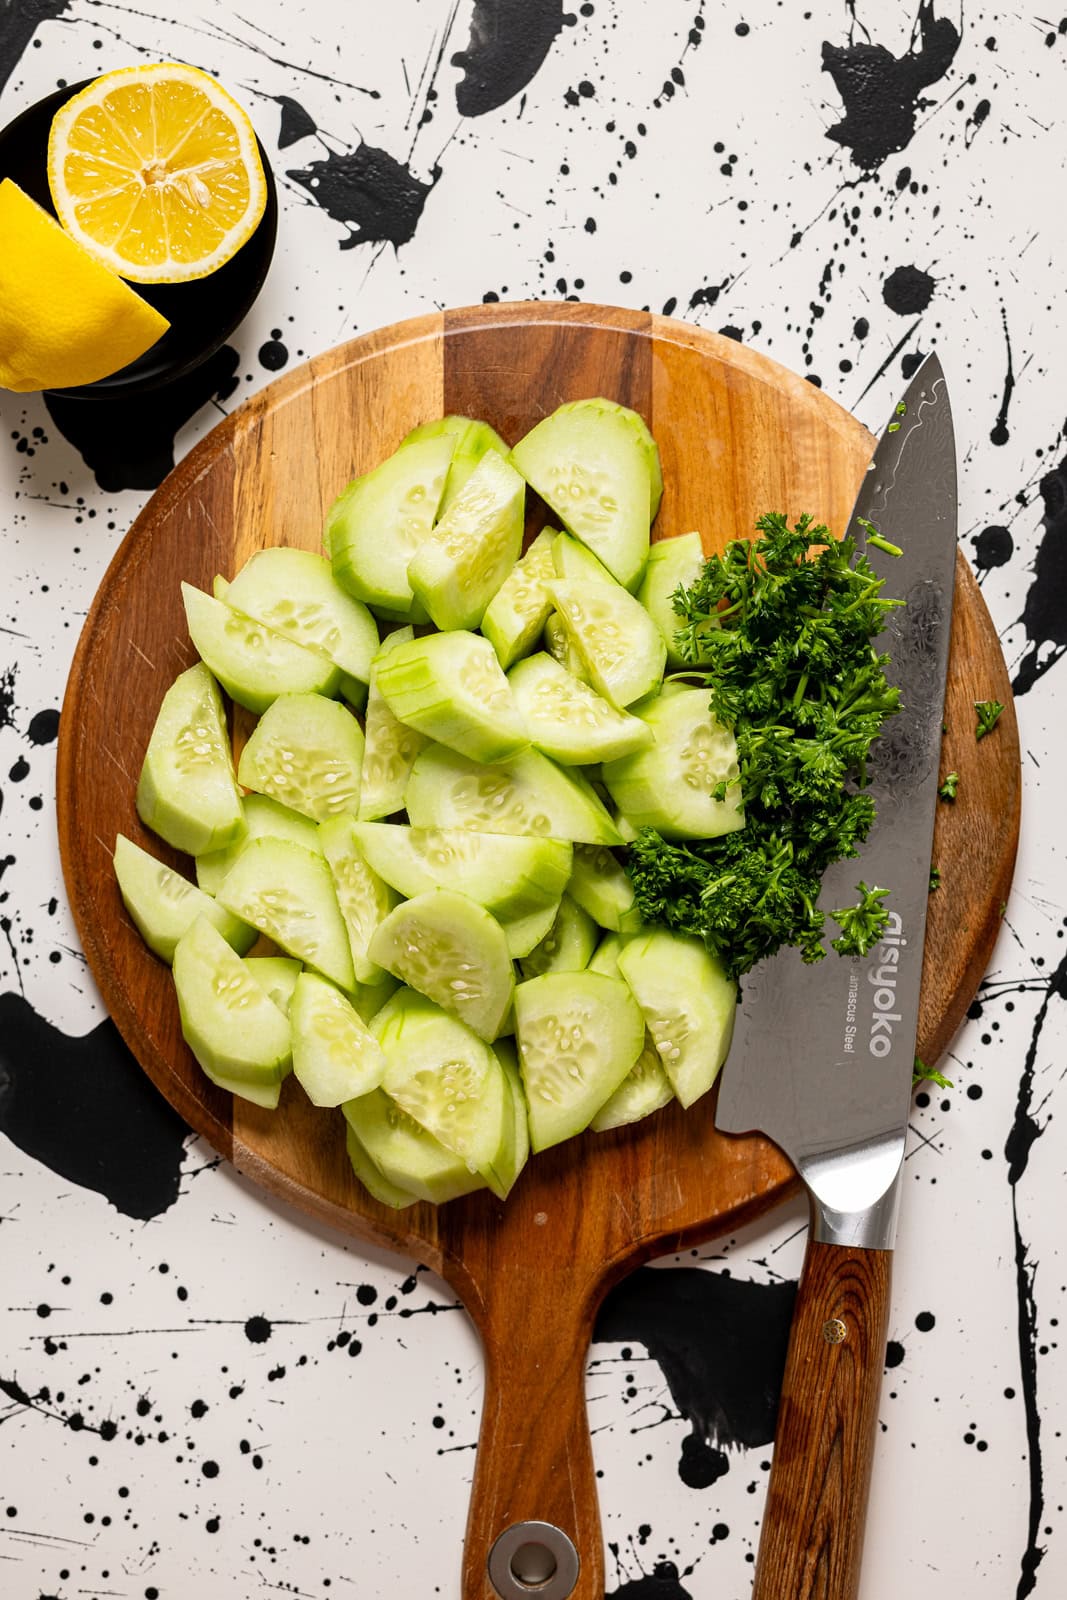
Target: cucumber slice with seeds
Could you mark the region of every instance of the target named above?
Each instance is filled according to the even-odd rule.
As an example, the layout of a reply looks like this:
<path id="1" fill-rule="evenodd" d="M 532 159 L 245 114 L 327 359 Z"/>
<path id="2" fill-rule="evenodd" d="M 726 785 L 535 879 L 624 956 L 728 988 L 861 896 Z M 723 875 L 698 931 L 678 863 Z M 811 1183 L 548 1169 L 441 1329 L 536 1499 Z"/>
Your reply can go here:
<path id="1" fill-rule="evenodd" d="M 680 652 L 676 641 L 677 632 L 684 626 L 683 619 L 674 609 L 672 597 L 679 586 L 690 587 L 700 576 L 706 561 L 699 533 L 693 532 L 661 540 L 652 545 L 642 582 L 636 596 L 646 609 L 661 632 L 666 649 L 668 666 L 674 668 L 702 664 L 706 658 L 696 662 L 687 662 Z M 708 622 L 701 631 L 716 631 L 719 624 Z"/>
<path id="2" fill-rule="evenodd" d="M 320 825 L 321 847 L 332 873 L 339 906 L 347 929 L 356 980 L 360 985 L 375 985 L 386 976 L 382 967 L 368 956 L 369 946 L 376 929 L 394 908 L 399 897 L 393 888 L 380 877 L 366 859 L 357 831 L 358 825 L 349 815 L 332 819 Z"/>
<path id="3" fill-rule="evenodd" d="M 346 1151 L 356 1177 L 361 1184 L 375 1200 L 395 1210 L 406 1209 L 417 1202 L 418 1196 L 390 1182 L 377 1167 L 351 1125 L 346 1121 Z"/>
<path id="4" fill-rule="evenodd" d="M 285 840 L 263 838 L 255 840 L 235 863 L 216 896 L 219 903 L 272 939 L 280 948 L 347 990 L 354 988 L 355 980 L 347 932 L 339 909 L 330 871 L 323 857 Z"/>
<path id="5" fill-rule="evenodd" d="M 316 853 L 321 853 L 317 826 L 312 820 L 265 796 L 252 793 L 243 797 L 240 803 L 245 823 L 245 833 L 236 843 L 224 849 L 197 856 L 195 865 L 198 886 L 208 895 L 215 895 L 225 877 L 244 849 L 254 838 L 267 837 L 288 839 Z"/>
<path id="6" fill-rule="evenodd" d="M 168 963 L 172 962 L 177 943 L 200 915 L 206 917 L 238 954 L 243 954 L 255 941 L 256 931 L 220 906 L 209 896 L 120 833 L 116 838 L 113 861 L 115 873 L 125 907 L 148 947 Z"/>
<path id="7" fill-rule="evenodd" d="M 385 1057 L 378 1042 L 344 995 L 333 984 L 305 971 L 296 982 L 289 1013 L 292 1032 L 293 1071 L 314 1106 L 334 1107 L 380 1087 L 385 1073 Z"/>
<path id="8" fill-rule="evenodd" d="M 661 500 L 664 486 L 662 470 L 658 448 L 651 432 L 639 413 L 616 402 L 599 397 L 594 399 L 571 402 L 559 408 L 562 413 L 587 410 L 613 413 L 627 423 L 639 441 L 647 457 L 650 475 L 650 522 L 655 520 Z"/>
<path id="9" fill-rule="evenodd" d="M 620 840 L 607 812 L 583 777 L 562 770 L 538 752 L 527 751 L 505 764 L 485 766 L 435 744 L 422 751 L 413 765 L 405 796 L 410 820 L 415 827 L 469 827 L 482 831 L 518 835 L 532 835 L 616 845 Z"/>
<path id="10" fill-rule="evenodd" d="M 652 826 L 668 839 L 714 838 L 745 826 L 737 777 L 739 769 L 734 735 L 710 715 L 706 689 L 675 687 L 635 713 L 652 728 L 655 740 L 652 748 L 604 765 L 601 775 L 613 799 L 635 829 Z M 728 783 L 725 800 L 716 800 L 713 793 L 720 780 Z"/>
<path id="11" fill-rule="evenodd" d="M 341 670 L 328 658 L 297 643 L 184 582 L 181 587 L 190 637 L 199 654 L 234 701 L 255 713 L 263 713 L 280 694 L 312 692 L 330 696 L 337 691 Z"/>
<path id="12" fill-rule="evenodd" d="M 629 940 L 617 957 L 620 971 L 638 1003 L 678 1100 L 687 1108 L 710 1088 L 726 1058 L 731 1039 L 736 1011 L 737 987 L 700 939 L 678 936 L 660 928 Z"/>
<path id="13" fill-rule="evenodd" d="M 346 1120 L 368 1156 L 389 1185 L 437 1206 L 485 1187 L 485 1180 L 445 1147 L 406 1113 L 381 1089 L 347 1103 L 341 1107 Z"/>
<path id="14" fill-rule="evenodd" d="M 373 820 L 390 815 L 403 807 L 404 792 L 414 759 L 428 741 L 426 737 L 397 719 L 382 696 L 377 684 L 378 668 L 383 658 L 413 637 L 413 630 L 409 627 L 396 630 L 385 638 L 372 665 L 365 721 L 365 746 L 361 776 L 358 814 L 361 820 Z"/>
<path id="15" fill-rule="evenodd" d="M 512 462 L 571 532 L 588 546 L 620 583 L 628 587 L 640 578 L 648 554 L 651 494 L 651 478 L 648 454 L 627 420 L 610 412 L 587 410 L 557 411 L 536 425 L 512 450 Z"/>
<path id="16" fill-rule="evenodd" d="M 222 1086 L 253 1099 L 252 1089 L 266 1091 L 267 1102 L 291 1068 L 291 1039 L 289 1021 L 210 922 L 200 916 L 178 942 L 174 955 L 173 972 L 183 1036 L 206 1075 Z"/>
<path id="17" fill-rule="evenodd" d="M 615 1092 L 592 1119 L 590 1126 L 594 1132 L 603 1132 L 638 1121 L 660 1109 L 675 1098 L 674 1093 L 652 1038 L 646 1029 L 644 1046 L 634 1066 Z"/>
<path id="18" fill-rule="evenodd" d="M 492 450 L 506 458 L 510 448 L 497 432 L 486 422 L 455 415 L 448 415 L 419 425 L 412 429 L 402 442 L 402 446 L 424 439 L 452 435 L 455 439 L 455 446 L 440 508 L 442 516 L 453 501 L 487 451 Z"/>
<path id="19" fill-rule="evenodd" d="M 564 894 L 552 926 L 540 943 L 519 964 L 524 978 L 529 979 L 548 973 L 581 971 L 586 968 L 597 944 L 597 929 L 593 920 L 568 894 Z"/>
<path id="20" fill-rule="evenodd" d="M 559 580 L 547 586 L 562 622 L 596 689 L 614 706 L 620 710 L 660 688 L 667 652 L 659 629 L 638 601 L 623 589 L 593 582 Z"/>
<path id="21" fill-rule="evenodd" d="M 505 935 L 498 922 L 477 902 L 458 892 L 437 888 L 399 904 L 377 927 L 369 945 L 372 958 L 408 985 L 453 1014 L 489 1043 L 498 1036 L 513 999 L 514 976 Z"/>
<path id="22" fill-rule="evenodd" d="M 634 903 L 633 885 L 622 865 L 612 853 L 603 847 L 577 844 L 574 849 L 572 873 L 567 894 L 603 928 L 618 932 L 634 933 L 642 924 L 642 918 Z"/>
<path id="23" fill-rule="evenodd" d="M 628 1075 L 643 1047 L 645 1029 L 642 1016 L 625 982 L 586 971 L 578 973 L 551 973 L 519 984 L 514 995 L 520 1065 L 527 1097 L 532 1150 L 541 1151 L 581 1132 Z"/>
<path id="24" fill-rule="evenodd" d="M 582 765 L 617 759 L 647 747 L 654 740 L 650 729 L 636 717 L 618 710 L 585 683 L 576 678 L 548 654 L 541 652 L 518 662 L 507 676 L 514 699 L 533 745 L 563 765 Z"/>
<path id="25" fill-rule="evenodd" d="M 177 677 L 164 696 L 149 741 L 136 792 L 136 808 L 142 823 L 176 848 L 193 855 L 226 847 L 241 837 L 245 829 L 221 698 L 216 684 L 206 666 L 199 663 Z"/>
<path id="26" fill-rule="evenodd" d="M 494 1043 L 493 1051 L 504 1073 L 511 1099 L 513 1123 L 512 1142 L 509 1146 L 508 1159 L 501 1174 L 506 1195 L 512 1188 L 529 1157 L 530 1145 L 526 1102 L 514 1039 L 505 1036 Z"/>
<path id="27" fill-rule="evenodd" d="M 560 616 L 553 610 L 546 621 L 544 631 L 544 640 L 545 652 L 562 666 L 569 674 L 585 684 L 590 684 L 590 677 L 582 659 L 572 643 L 568 632 Z"/>
<path id="28" fill-rule="evenodd" d="M 456 442 L 454 434 L 407 443 L 368 474 L 351 482 L 327 514 L 324 542 L 330 552 L 333 574 L 340 586 L 357 599 L 404 620 L 426 621 L 426 611 L 416 602 L 406 573 L 410 560 L 431 530 L 439 509 Z"/>
<path id="29" fill-rule="evenodd" d="M 533 649 L 552 609 L 552 602 L 544 588 L 544 582 L 554 577 L 553 544 L 556 534 L 554 529 L 546 528 L 539 533 L 488 604 L 481 622 L 481 631 L 493 646 L 502 667 L 506 670 L 513 662 Z"/>
<path id="30" fill-rule="evenodd" d="M 277 547 L 256 551 L 240 570 L 228 589 L 226 600 L 231 607 L 301 645 L 328 657 L 350 681 L 357 680 L 365 688 L 369 680 L 370 665 L 379 645 L 377 624 L 365 605 L 345 592 L 334 580 L 329 561 L 312 552 L 296 548 Z M 349 680 L 349 692 L 356 692 Z"/>
<path id="31" fill-rule="evenodd" d="M 487 607 L 520 556 L 523 531 L 525 484 L 517 471 L 495 451 L 485 454 L 449 507 L 410 561 L 407 575 L 413 591 L 437 626 L 444 630 L 477 628 Z"/>
<path id="32" fill-rule="evenodd" d="M 373 870 L 408 899 L 438 887 L 459 891 L 482 905 L 499 920 L 512 919 L 557 905 L 573 866 L 573 849 L 568 841 L 485 833 L 463 828 L 420 829 L 389 823 L 357 823 L 352 831 Z"/>
<path id="33" fill-rule="evenodd" d="M 483 763 L 504 761 L 528 747 L 529 740 L 510 688 L 490 641 L 464 630 L 433 634 L 401 644 L 376 664 L 376 686 L 396 718 L 442 744 Z"/>
<path id="34" fill-rule="evenodd" d="M 341 704 L 316 695 L 281 695 L 259 721 L 241 755 L 238 771 L 239 782 L 245 787 L 266 795 L 319 823 L 337 815 L 356 812 L 364 741 L 357 719 Z"/>
<path id="35" fill-rule="evenodd" d="M 302 968 L 301 961 L 286 957 L 248 957 L 244 958 L 246 968 L 284 1014 L 288 1015 L 290 1001 Z"/>

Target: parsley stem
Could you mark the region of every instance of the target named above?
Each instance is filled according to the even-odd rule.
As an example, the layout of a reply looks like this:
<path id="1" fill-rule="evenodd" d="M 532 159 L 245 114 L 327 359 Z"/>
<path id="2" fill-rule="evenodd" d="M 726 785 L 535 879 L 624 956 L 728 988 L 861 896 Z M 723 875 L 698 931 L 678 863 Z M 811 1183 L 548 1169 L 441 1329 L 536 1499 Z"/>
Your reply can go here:
<path id="1" fill-rule="evenodd" d="M 886 539 L 878 533 L 871 533 L 868 537 L 868 547 L 872 546 L 895 558 L 901 557 L 903 553 L 902 548 Z"/>

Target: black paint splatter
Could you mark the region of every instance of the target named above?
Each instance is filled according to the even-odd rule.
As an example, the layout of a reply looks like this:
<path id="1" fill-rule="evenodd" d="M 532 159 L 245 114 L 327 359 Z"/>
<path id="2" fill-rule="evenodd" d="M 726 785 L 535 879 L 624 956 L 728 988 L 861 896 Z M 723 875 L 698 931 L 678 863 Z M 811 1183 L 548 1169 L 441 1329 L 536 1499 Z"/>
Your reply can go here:
<path id="1" fill-rule="evenodd" d="M 287 348 L 281 340 L 281 329 L 273 329 L 269 340 L 261 346 L 258 355 L 261 364 L 270 371 L 279 371 L 287 364 L 289 353 Z"/>
<path id="2" fill-rule="evenodd" d="M 267 1342 L 270 1338 L 273 1330 L 272 1324 L 264 1315 L 258 1314 L 249 1318 L 244 1325 L 245 1335 L 249 1342 L 259 1344 Z"/>
<path id="3" fill-rule="evenodd" d="M 58 734 L 60 713 L 58 709 L 48 708 L 35 713 L 28 726 L 26 736 L 30 743 L 36 746 L 44 746 L 56 740 Z"/>
<path id="4" fill-rule="evenodd" d="M 1001 446 L 1008 442 L 1009 436 L 1007 424 L 1008 412 L 1015 385 L 1015 378 L 1012 359 L 1012 349 L 1006 314 L 1006 310 L 1002 304 L 1001 313 L 1006 345 L 1007 364 L 1001 403 L 994 426 L 990 434 L 990 440 L 994 445 Z"/>
<path id="5" fill-rule="evenodd" d="M 913 316 L 918 315 L 929 306 L 935 287 L 935 280 L 929 273 L 912 265 L 896 267 L 885 280 L 882 291 L 885 303 L 895 314 Z"/>
<path id="6" fill-rule="evenodd" d="M 1041 480 L 1040 491 L 1044 506 L 1042 525 L 1044 530 L 1034 563 L 1034 581 L 1027 595 L 1022 618 L 1029 646 L 1018 667 L 1012 685 L 1015 695 L 1025 694 L 1062 657 L 1067 647 L 1067 459 L 1067 455 Z"/>
<path id="7" fill-rule="evenodd" d="M 607 1298 L 597 1320 L 594 1337 L 598 1341 L 640 1342 L 662 1369 L 677 1410 L 691 1422 L 692 1432 L 683 1443 L 679 1473 L 689 1487 L 707 1487 L 728 1470 L 727 1447 L 752 1447 L 772 1442 L 796 1290 L 795 1283 L 765 1285 L 690 1268 L 659 1270 L 643 1268 L 626 1279 Z"/>
<path id="8" fill-rule="evenodd" d="M 275 97 L 277 103 L 281 108 L 281 121 L 278 142 L 279 149 L 284 149 L 304 138 L 317 132 L 317 126 L 311 115 L 300 103 L 288 96 L 281 95 Z"/>
<path id="9" fill-rule="evenodd" d="M 0 8 L 0 93 L 9 80 L 40 24 L 60 18 L 69 10 L 70 0 L 7 0 Z"/>
<path id="10" fill-rule="evenodd" d="M 529 85 L 563 26 L 563 0 L 475 0 L 467 47 L 451 59 L 465 74 L 456 87 L 456 107 L 462 116 L 477 117 L 497 109 Z"/>
<path id="11" fill-rule="evenodd" d="M 827 137 L 851 150 L 853 164 L 869 170 L 877 169 L 891 153 L 905 149 L 914 134 L 918 112 L 927 104 L 921 92 L 947 74 L 959 46 L 961 34 L 950 19 L 934 17 L 934 0 L 920 0 L 918 18 L 907 53 L 898 59 L 885 47 L 868 41 L 850 41 L 846 47 L 823 42 L 822 68 L 830 73 L 844 105 L 844 118 L 827 131 Z"/>
<path id="12" fill-rule="evenodd" d="M 656 1564 L 652 1572 L 625 1583 L 605 1596 L 605 1600 L 692 1600 L 691 1592 L 683 1587 L 676 1565 L 672 1562 L 664 1561 Z"/>
<path id="13" fill-rule="evenodd" d="M 127 398 L 70 399 L 47 394 L 44 401 L 55 424 L 80 453 L 103 490 L 155 489 L 174 466 L 176 434 L 203 406 L 213 399 L 224 400 L 235 390 L 239 352 L 225 344 L 212 357 L 188 375 L 162 387 L 150 395 Z"/>
<path id="14" fill-rule="evenodd" d="M 975 547 L 974 566 L 979 572 L 988 571 L 1006 564 L 1010 559 L 1014 550 L 1014 540 L 1008 528 L 1000 525 L 990 525 L 971 539 Z"/>
<path id="15" fill-rule="evenodd" d="M 143 1073 L 109 1020 L 82 1037 L 68 1037 L 35 1013 L 20 995 L 0 994 L 0 1130 L 25 1153 L 68 1180 L 103 1194 L 119 1212 L 146 1221 L 169 1209 L 178 1197 L 180 1171 L 188 1129 Z"/>
<path id="16" fill-rule="evenodd" d="M 388 242 L 398 247 L 412 240 L 427 198 L 440 175 L 440 168 L 433 169 L 429 183 L 418 179 L 408 167 L 383 150 L 364 143 L 349 153 L 331 153 L 305 168 L 290 170 L 287 175 L 306 189 L 312 200 L 330 216 L 351 231 L 340 243 L 343 250 L 368 242 Z"/>
<path id="17" fill-rule="evenodd" d="M 13 665 L 0 670 L 0 729 L 14 725 L 16 669 Z"/>

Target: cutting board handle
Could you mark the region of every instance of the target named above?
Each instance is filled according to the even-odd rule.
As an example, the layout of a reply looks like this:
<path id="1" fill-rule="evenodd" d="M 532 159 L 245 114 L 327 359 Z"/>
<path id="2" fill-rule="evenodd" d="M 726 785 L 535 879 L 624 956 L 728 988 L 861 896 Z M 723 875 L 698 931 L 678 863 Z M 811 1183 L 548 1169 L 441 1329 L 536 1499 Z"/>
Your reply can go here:
<path id="1" fill-rule="evenodd" d="M 886 1344 L 891 1263 L 890 1251 L 858 1249 L 809 1240 L 791 1331 L 752 1600 L 854 1600 L 858 1587 L 866 1508 Z"/>

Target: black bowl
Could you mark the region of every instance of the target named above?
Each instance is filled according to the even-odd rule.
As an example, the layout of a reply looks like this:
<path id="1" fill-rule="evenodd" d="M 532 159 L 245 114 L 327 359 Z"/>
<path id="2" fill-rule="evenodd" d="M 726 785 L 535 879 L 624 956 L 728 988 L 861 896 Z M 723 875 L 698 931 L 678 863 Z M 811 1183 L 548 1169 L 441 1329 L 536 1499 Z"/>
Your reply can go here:
<path id="1" fill-rule="evenodd" d="M 233 258 L 209 276 L 183 283 L 166 285 L 134 284 L 130 286 L 170 321 L 170 327 L 146 353 L 122 369 L 90 384 L 50 392 L 74 399 L 114 399 L 156 389 L 192 371 L 215 353 L 250 310 L 263 285 L 274 251 L 277 227 L 277 196 L 271 169 L 261 142 L 259 148 L 267 185 L 267 204 L 256 230 Z M 85 80 L 52 93 L 24 111 L 0 132 L 0 179 L 9 177 L 54 217 L 47 175 L 47 150 L 50 125 L 58 109 L 92 80 Z"/>

